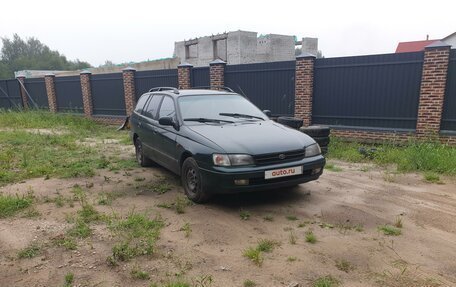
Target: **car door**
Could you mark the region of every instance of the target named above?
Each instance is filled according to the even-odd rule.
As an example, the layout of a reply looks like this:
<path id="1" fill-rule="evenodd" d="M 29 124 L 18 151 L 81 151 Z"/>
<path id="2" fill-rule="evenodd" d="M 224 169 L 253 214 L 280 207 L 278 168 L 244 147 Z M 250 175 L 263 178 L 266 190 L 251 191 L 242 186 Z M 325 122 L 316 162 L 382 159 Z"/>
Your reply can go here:
<path id="1" fill-rule="evenodd" d="M 156 151 L 158 146 L 157 131 L 158 120 L 157 117 L 159 107 L 163 97 L 162 95 L 152 95 L 145 108 L 143 112 L 142 125 L 141 129 L 143 130 L 142 140 L 145 154 L 153 160 L 157 160 L 157 153 Z"/>
<path id="2" fill-rule="evenodd" d="M 176 144 L 176 140 L 178 131 L 174 127 L 170 126 L 165 126 L 158 124 L 157 129 L 157 139 L 158 137 L 157 154 L 158 160 L 162 165 L 175 172 L 178 172 L 179 167 L 178 160 L 178 154 Z M 174 100 L 168 96 L 164 96 L 163 100 L 160 107 L 158 114 L 158 119 L 162 117 L 172 117 L 177 123 L 176 110 Z"/>

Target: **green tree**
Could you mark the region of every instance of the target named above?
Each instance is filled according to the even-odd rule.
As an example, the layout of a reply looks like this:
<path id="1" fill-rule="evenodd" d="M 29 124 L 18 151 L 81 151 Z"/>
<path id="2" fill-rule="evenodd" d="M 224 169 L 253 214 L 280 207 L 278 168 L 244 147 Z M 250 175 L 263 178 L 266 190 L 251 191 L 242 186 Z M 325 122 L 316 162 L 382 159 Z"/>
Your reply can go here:
<path id="1" fill-rule="evenodd" d="M 18 35 L 14 34 L 12 39 L 6 38 L 1 38 L 3 46 L 1 50 L 0 71 L 0 78 L 10 77 L 14 77 L 14 71 L 25 70 L 74 70 L 88 68 L 92 66 L 88 63 L 80 60 L 71 61 L 57 51 L 52 50 L 46 45 L 42 43 L 36 38 L 28 38 L 24 40 Z"/>

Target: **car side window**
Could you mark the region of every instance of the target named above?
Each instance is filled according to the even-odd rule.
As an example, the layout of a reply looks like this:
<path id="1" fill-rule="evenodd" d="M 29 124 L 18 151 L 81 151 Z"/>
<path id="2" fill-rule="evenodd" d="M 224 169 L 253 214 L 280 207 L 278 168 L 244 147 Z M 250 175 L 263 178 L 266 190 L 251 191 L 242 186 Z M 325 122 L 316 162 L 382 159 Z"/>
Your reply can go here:
<path id="1" fill-rule="evenodd" d="M 175 108 L 173 99 L 167 96 L 168 97 L 165 97 L 161 105 L 158 118 L 165 117 L 173 117 L 174 119 L 175 113 Z"/>
<path id="2" fill-rule="evenodd" d="M 146 109 L 145 110 L 144 115 L 149 118 L 154 119 L 156 118 L 159 106 L 160 103 L 163 96 L 159 95 L 154 95 L 149 102 Z"/>
<path id="3" fill-rule="evenodd" d="M 136 106 L 135 111 L 136 112 L 139 114 L 141 114 L 148 99 L 149 99 L 149 95 L 144 95 L 140 97 Z"/>

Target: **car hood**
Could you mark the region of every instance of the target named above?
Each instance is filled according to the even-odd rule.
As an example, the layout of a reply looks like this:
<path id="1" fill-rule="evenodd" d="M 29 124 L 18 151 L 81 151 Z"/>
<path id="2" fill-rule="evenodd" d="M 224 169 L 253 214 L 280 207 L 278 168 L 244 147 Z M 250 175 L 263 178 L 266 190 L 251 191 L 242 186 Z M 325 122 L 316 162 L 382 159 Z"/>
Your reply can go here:
<path id="1" fill-rule="evenodd" d="M 265 121 L 245 122 L 240 123 L 219 125 L 217 124 L 201 124 L 186 126 L 191 130 L 206 138 L 222 148 L 225 153 L 244 153 L 253 155 L 280 152 L 301 149 L 316 142 L 311 138 L 302 132 L 287 127 L 270 120 Z"/>

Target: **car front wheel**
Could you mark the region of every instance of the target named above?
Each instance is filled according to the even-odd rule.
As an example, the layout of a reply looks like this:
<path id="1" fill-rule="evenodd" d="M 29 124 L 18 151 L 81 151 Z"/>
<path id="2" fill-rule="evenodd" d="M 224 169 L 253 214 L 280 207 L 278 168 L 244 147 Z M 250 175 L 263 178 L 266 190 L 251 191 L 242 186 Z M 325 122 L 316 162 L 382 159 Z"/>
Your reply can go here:
<path id="1" fill-rule="evenodd" d="M 196 203 L 203 203 L 207 201 L 210 196 L 206 188 L 203 183 L 202 178 L 197 162 L 193 158 L 189 157 L 184 162 L 182 166 L 181 177 L 182 184 L 186 195 L 189 199 Z"/>

